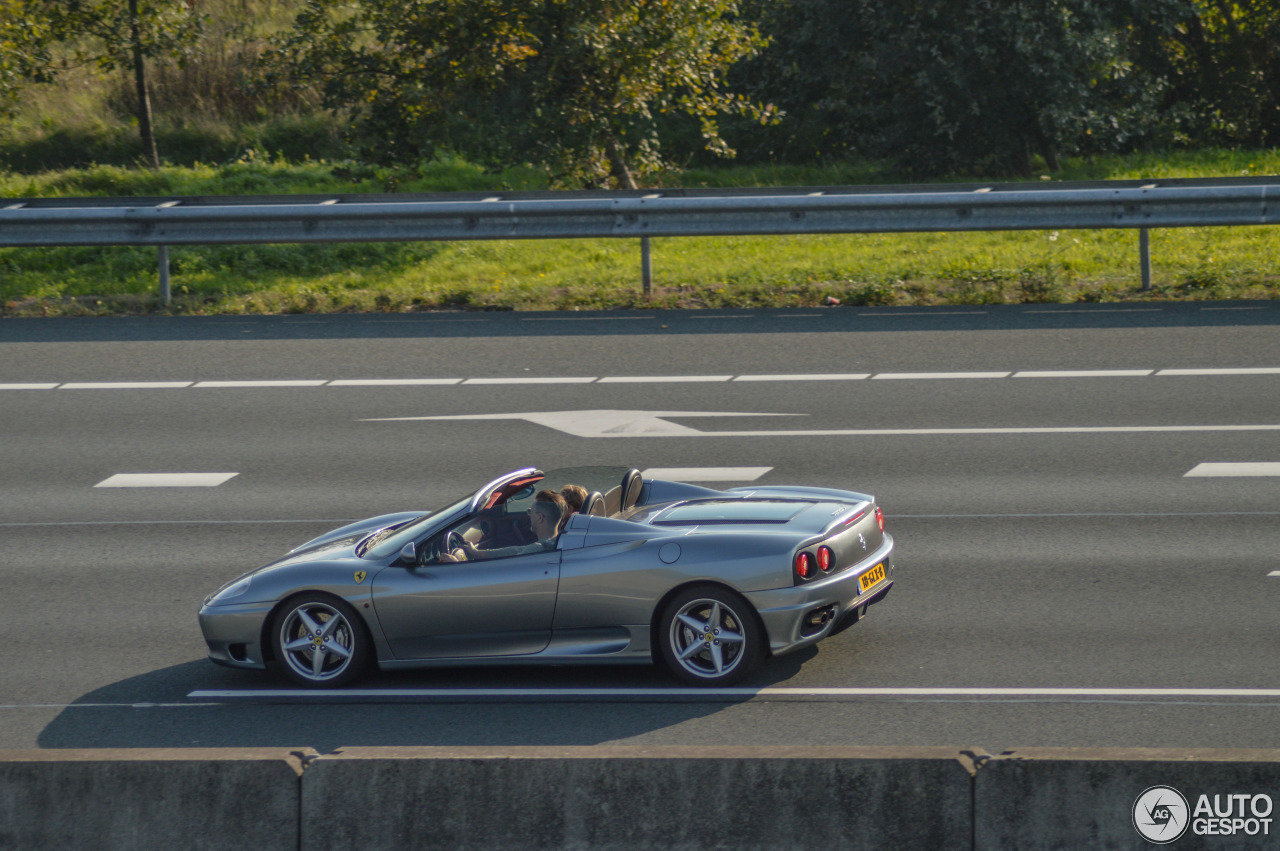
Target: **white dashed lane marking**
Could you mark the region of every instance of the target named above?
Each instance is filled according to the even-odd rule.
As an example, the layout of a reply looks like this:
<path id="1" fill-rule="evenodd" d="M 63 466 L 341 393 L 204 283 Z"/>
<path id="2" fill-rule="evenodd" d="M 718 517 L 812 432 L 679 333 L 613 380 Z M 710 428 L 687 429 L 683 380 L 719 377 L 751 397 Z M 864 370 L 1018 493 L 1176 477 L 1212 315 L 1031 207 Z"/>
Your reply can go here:
<path id="1" fill-rule="evenodd" d="M 256 380 L 234 381 L 202 381 L 195 384 L 195 388 L 273 388 L 296 387 L 319 387 L 325 385 L 328 381 L 323 380 Z"/>
<path id="2" fill-rule="evenodd" d="M 1208 376 L 1231 375 L 1269 375 L 1280 374 L 1280 368 L 1206 368 L 1204 369 L 1162 369 L 1157 372 L 1156 376 Z"/>
<path id="3" fill-rule="evenodd" d="M 731 380 L 734 376 L 730 375 L 679 375 L 675 376 L 617 376 L 600 378 L 598 383 L 668 383 L 691 382 L 723 382 Z"/>
<path id="4" fill-rule="evenodd" d="M 876 380 L 890 380 L 894 379 L 905 380 L 965 379 L 1000 378 L 1008 377 L 1009 372 L 925 372 L 923 373 L 882 373 L 872 376 Z"/>
<path id="5" fill-rule="evenodd" d="M 73 382 L 61 384 L 60 389 L 69 390 L 104 390 L 127 389 L 180 389 L 189 387 L 194 382 L 186 381 L 176 381 L 174 382 Z"/>
<path id="6" fill-rule="evenodd" d="M 217 487 L 239 474 L 235 472 L 224 472 L 220 473 L 122 473 L 113 475 L 93 486 L 99 488 L 145 488 L 168 487 Z"/>
<path id="7" fill-rule="evenodd" d="M 417 379 L 345 379 L 329 381 L 328 386 L 335 387 L 378 386 L 409 386 L 456 385 L 461 383 L 465 380 L 461 378 L 419 378 Z"/>
<path id="8" fill-rule="evenodd" d="M 734 378 L 735 382 L 771 382 L 816 381 L 837 381 L 862 380 L 870 378 L 870 373 L 844 373 L 842 374 L 773 374 L 741 375 Z"/>
<path id="9" fill-rule="evenodd" d="M 1039 371 L 1020 371 L 1014 374 L 1013 378 L 1083 378 L 1106 377 L 1143 377 L 1151 375 L 1153 370 L 1061 370 Z"/>
<path id="10" fill-rule="evenodd" d="M 1210 368 L 1048 370 L 994 371 L 944 371 L 863 373 L 800 373 L 713 375 L 577 376 L 500 376 L 424 378 L 312 379 L 297 380 L 283 379 L 170 381 L 19 382 L 0 382 L 0 391 L 79 390 L 113 390 L 211 388 L 255 389 L 339 387 L 542 385 L 711 383 L 731 382 L 778 382 L 782 383 L 878 380 L 982 380 L 1012 378 L 1119 378 L 1161 376 L 1261 376 L 1280 375 L 1280 367 L 1216 367 Z"/>
<path id="11" fill-rule="evenodd" d="M 1186 473 L 1183 477 L 1280 477 L 1280 462 L 1243 462 L 1221 463 L 1207 462 L 1199 464 Z"/>

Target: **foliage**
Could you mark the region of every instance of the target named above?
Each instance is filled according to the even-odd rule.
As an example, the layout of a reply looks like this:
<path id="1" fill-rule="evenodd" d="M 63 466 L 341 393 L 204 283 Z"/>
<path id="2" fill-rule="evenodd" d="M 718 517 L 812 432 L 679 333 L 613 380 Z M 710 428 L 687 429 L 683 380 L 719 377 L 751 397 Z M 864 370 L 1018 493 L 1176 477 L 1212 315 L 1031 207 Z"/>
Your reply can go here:
<path id="1" fill-rule="evenodd" d="M 598 185 L 611 178 L 622 187 L 634 186 L 632 168 L 648 174 L 661 165 L 660 115 L 678 112 L 696 117 L 706 147 L 722 155 L 731 153 L 716 124 L 717 115 L 732 113 L 768 119 L 765 110 L 722 87 L 726 69 L 764 44 L 755 29 L 735 17 L 735 0 L 382 0 L 307 0 L 293 32 L 281 41 L 281 62 L 299 78 L 318 80 L 327 106 L 355 112 L 366 157 L 382 163 L 414 161 L 454 147 L 506 164 L 533 160 L 550 166 L 559 182 Z"/>
<path id="2" fill-rule="evenodd" d="M 0 116 L 11 115 L 20 98 L 24 84 L 31 81 L 43 82 L 50 80 L 53 64 L 49 50 L 53 37 L 47 20 L 32 8 L 30 0 L 0 0 Z"/>
<path id="3" fill-rule="evenodd" d="M 936 0 L 757 0 L 765 31 L 775 34 L 773 44 L 750 68 L 749 91 L 770 93 L 797 120 L 769 147 L 808 155 L 891 157 L 903 175 L 932 176 L 949 173 L 1030 174 L 1036 155 L 1053 171 L 1063 154 L 1120 149 L 1152 135 L 1153 93 L 1146 81 L 1134 78 L 1126 29 L 1138 14 L 1159 19 L 1165 8 L 1182 0 L 1151 0 L 1134 9 L 1128 0 L 1051 0 L 1034 4 L 1016 0 L 979 0 L 965 5 Z"/>
<path id="4" fill-rule="evenodd" d="M 176 62 L 181 64 L 197 42 L 201 31 L 202 18 L 186 0 L 25 0 L 32 20 L 46 27 L 47 39 L 69 44 L 76 61 L 92 64 L 104 71 L 125 71 L 134 82 L 136 115 L 146 157 L 153 167 L 159 166 L 151 113 L 147 63 Z M 49 65 L 32 71 L 49 73 Z"/>
<path id="5" fill-rule="evenodd" d="M 1177 114 L 1183 139 L 1204 144 L 1242 144 L 1254 147 L 1273 145 L 1280 141 L 1280 27 L 1280 6 L 1272 0 L 1182 0 L 1168 5 L 1163 14 L 1135 16 L 1131 24 L 1136 64 L 1143 79 L 1157 81 L 1161 91 L 1160 108 Z"/>

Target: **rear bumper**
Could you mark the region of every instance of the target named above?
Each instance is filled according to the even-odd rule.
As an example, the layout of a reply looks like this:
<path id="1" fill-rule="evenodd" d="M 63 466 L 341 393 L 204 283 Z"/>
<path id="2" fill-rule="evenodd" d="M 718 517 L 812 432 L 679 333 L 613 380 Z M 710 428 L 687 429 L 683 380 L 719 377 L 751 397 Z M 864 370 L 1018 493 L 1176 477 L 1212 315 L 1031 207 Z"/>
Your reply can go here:
<path id="1" fill-rule="evenodd" d="M 894 575 L 892 552 L 894 545 L 892 537 L 886 534 L 882 545 L 858 564 L 831 577 L 795 587 L 748 593 L 744 595 L 760 615 L 768 637 L 770 653 L 781 655 L 815 643 L 848 627 L 866 612 L 867 607 L 883 600 L 893 585 Z M 878 564 L 884 564 L 885 579 L 863 593 L 858 579 Z M 819 627 L 814 623 L 825 618 Z"/>

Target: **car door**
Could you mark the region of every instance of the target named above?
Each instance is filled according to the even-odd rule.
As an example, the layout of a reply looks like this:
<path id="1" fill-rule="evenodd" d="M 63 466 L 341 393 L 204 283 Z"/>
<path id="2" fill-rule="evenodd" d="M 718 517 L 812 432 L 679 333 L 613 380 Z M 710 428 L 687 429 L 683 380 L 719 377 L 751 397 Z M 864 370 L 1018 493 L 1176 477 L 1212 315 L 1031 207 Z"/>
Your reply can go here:
<path id="1" fill-rule="evenodd" d="M 382 630 L 395 657 L 401 660 L 533 654 L 545 649 L 550 639 L 560 568 L 560 552 L 555 550 L 507 558 L 470 562 L 389 567 L 378 574 L 372 601 Z"/>

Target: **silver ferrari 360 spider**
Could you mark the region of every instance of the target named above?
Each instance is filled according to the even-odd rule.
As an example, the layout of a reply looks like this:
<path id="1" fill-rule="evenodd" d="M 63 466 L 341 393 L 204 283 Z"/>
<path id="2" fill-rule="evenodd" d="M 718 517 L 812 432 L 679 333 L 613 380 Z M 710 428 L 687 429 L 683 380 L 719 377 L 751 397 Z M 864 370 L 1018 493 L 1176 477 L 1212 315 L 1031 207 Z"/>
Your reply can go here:
<path id="1" fill-rule="evenodd" d="M 513 470 L 438 511 L 383 515 L 351 524 L 310 540 L 279 559 L 228 583 L 206 599 L 198 617 L 213 662 L 251 670 L 275 666 L 296 683 L 309 687 L 342 686 L 374 664 L 383 669 L 515 663 L 661 663 L 681 681 L 695 685 L 726 685 L 746 675 L 766 654 L 779 655 L 813 644 L 850 626 L 887 595 L 893 583 L 892 537 L 884 532 L 883 514 L 871 495 L 825 488 L 765 486 L 715 490 L 684 483 L 647 479 L 625 467 L 580 467 L 543 472 L 533 468 Z M 536 517 L 548 494 L 574 484 L 588 493 L 579 511 L 563 519 Z"/>

